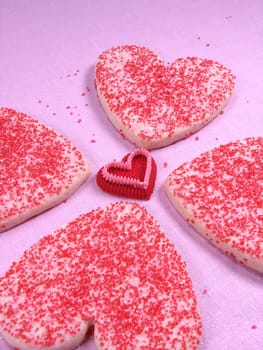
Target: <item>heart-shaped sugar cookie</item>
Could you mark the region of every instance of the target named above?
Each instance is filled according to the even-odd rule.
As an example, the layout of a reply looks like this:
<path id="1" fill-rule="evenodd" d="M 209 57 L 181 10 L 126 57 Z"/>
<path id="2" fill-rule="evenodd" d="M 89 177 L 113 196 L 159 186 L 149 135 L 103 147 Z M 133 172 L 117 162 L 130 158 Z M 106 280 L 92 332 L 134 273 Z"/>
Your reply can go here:
<path id="1" fill-rule="evenodd" d="M 184 218 L 209 240 L 226 253 L 254 269 L 263 272 L 263 137 L 251 137 L 243 140 L 232 142 L 209 151 L 175 169 L 168 177 L 165 183 L 165 189 L 171 201 Z"/>
<path id="2" fill-rule="evenodd" d="M 15 111 L 11 109 L 2 107 L 0 110 L 0 155 L 1 173 L 0 196 L 0 232 L 8 229 L 60 203 L 68 197 L 86 180 L 90 173 L 90 168 L 84 156 L 64 137 L 48 127 L 27 115 Z"/>
<path id="3" fill-rule="evenodd" d="M 0 280 L 0 333 L 11 345 L 22 350 L 36 349 L 55 350 L 74 349 L 83 341 L 90 326 L 94 324 L 94 337 L 96 348 L 100 350 L 110 349 L 115 350 L 134 349 L 161 350 L 181 349 L 196 350 L 200 344 L 201 324 L 196 299 L 190 278 L 180 257 L 172 244 L 146 209 L 133 202 L 116 202 L 103 209 L 94 210 L 87 214 L 82 215 L 64 227 L 45 237 L 25 252 L 18 262 L 15 262 Z"/>
<path id="4" fill-rule="evenodd" d="M 157 55 L 147 48 L 129 45 L 114 47 L 102 53 L 98 58 L 95 70 L 95 82 L 99 98 L 106 113 L 113 124 L 125 137 L 140 147 L 150 149 L 166 146 L 197 131 L 219 114 L 227 103 L 233 91 L 235 79 L 231 71 L 219 63 L 212 60 L 195 57 L 182 58 L 175 60 L 172 64 L 166 65 Z"/>
<path id="5" fill-rule="evenodd" d="M 157 169 L 156 164 L 150 153 L 144 149 L 138 149 L 126 155 L 120 162 L 114 161 L 101 168 L 97 174 L 96 178 L 98 186 L 104 191 L 116 195 L 133 198 L 142 199 L 149 199 L 153 191 L 156 178 L 156 171 Z"/>

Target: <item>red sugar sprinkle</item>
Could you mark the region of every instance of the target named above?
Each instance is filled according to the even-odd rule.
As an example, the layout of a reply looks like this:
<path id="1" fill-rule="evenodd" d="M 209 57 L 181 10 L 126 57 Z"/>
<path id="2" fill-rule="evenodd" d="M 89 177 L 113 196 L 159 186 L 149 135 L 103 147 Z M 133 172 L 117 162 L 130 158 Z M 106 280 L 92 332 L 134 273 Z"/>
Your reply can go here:
<path id="1" fill-rule="evenodd" d="M 83 92 L 81 95 L 82 96 L 83 96 L 87 95 Z"/>
<path id="2" fill-rule="evenodd" d="M 204 288 L 202 292 L 203 295 L 206 295 L 208 292 L 206 288 Z"/>
<path id="3" fill-rule="evenodd" d="M 224 110 L 221 110 L 219 114 L 221 115 L 224 114 Z"/>
<path id="4" fill-rule="evenodd" d="M 199 136 L 195 136 L 195 140 L 198 141 L 199 140 Z"/>
<path id="5" fill-rule="evenodd" d="M 97 140 L 93 139 L 89 142 L 94 143 L 96 143 L 96 141 Z"/>
<path id="6" fill-rule="evenodd" d="M 164 162 L 163 165 L 164 168 L 167 168 L 168 164 L 167 162 Z"/>
<path id="7" fill-rule="evenodd" d="M 77 123 L 81 123 L 82 119 L 80 117 L 77 121 Z"/>
<path id="8" fill-rule="evenodd" d="M 253 324 L 251 327 L 251 329 L 255 330 L 256 328 L 257 330 L 257 325 Z"/>
<path id="9" fill-rule="evenodd" d="M 21 344 L 21 348 L 55 349 L 62 348 L 72 349 L 85 338 L 83 332 L 93 321 L 101 344 L 105 344 L 104 349 L 159 349 L 166 350 L 187 348 L 193 350 L 198 350 L 202 328 L 196 297 L 192 287 L 192 283 L 181 258 L 170 241 L 147 210 L 136 203 L 116 202 L 105 208 L 94 210 L 77 218 L 52 234 L 44 237 L 24 253 L 20 259 L 14 263 L 0 280 L 0 330 L 4 332 L 11 345 Z"/>

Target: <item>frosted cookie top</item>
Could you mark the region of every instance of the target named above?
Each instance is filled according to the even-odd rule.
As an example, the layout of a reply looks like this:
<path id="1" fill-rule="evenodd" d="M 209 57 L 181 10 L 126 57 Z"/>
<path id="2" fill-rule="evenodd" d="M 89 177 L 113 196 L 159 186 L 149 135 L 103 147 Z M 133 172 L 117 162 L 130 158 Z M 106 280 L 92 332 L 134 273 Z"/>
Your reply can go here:
<path id="1" fill-rule="evenodd" d="M 90 168 L 87 161 L 77 148 L 70 143 L 65 137 L 26 114 L 17 112 L 11 109 L 2 107 L 0 110 L 0 150 L 1 172 L 0 201 L 0 232 L 18 224 L 39 213 L 59 203 L 69 196 L 78 187 L 86 180 L 90 173 Z"/>
<path id="2" fill-rule="evenodd" d="M 226 144 L 207 152 L 175 169 L 168 177 L 165 184 L 166 192 L 176 208 L 195 228 L 225 252 L 245 264 L 263 273 L 263 137 L 252 137 Z"/>
<path id="3" fill-rule="evenodd" d="M 104 109 L 111 121 L 122 134 L 138 146 L 148 149 L 163 147 L 191 134 L 205 125 L 223 109 L 233 91 L 234 85 L 234 77 L 230 70 L 219 63 L 211 60 L 195 57 L 179 58 L 167 66 L 155 53 L 145 47 L 131 46 L 126 45 L 114 47 L 102 53 L 99 57 L 96 64 L 95 80 L 99 98 Z"/>
<path id="4" fill-rule="evenodd" d="M 45 237 L 27 251 L 18 262 L 14 263 L 0 281 L 0 332 L 10 344 L 24 350 L 31 349 L 73 349 L 83 340 L 90 324 L 95 324 L 95 342 L 97 349 L 103 350 L 144 349 L 152 350 L 161 349 L 181 349 L 196 350 L 200 342 L 201 325 L 196 298 L 184 263 L 171 242 L 162 231 L 151 215 L 142 207 L 135 203 L 125 202 L 116 202 L 102 209 L 98 209 L 79 217 L 54 233 Z"/>

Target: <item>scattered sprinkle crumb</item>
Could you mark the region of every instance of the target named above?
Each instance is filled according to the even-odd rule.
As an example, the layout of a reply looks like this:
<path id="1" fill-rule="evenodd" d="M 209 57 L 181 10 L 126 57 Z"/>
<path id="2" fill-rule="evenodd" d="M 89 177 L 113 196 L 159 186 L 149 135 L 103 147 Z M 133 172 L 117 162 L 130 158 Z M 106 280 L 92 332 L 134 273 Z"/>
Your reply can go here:
<path id="1" fill-rule="evenodd" d="M 167 168 L 168 164 L 167 162 L 164 162 L 163 165 L 164 168 Z"/>
<path id="2" fill-rule="evenodd" d="M 199 136 L 195 136 L 195 141 L 198 141 L 199 140 Z"/>
<path id="3" fill-rule="evenodd" d="M 207 42 L 206 47 L 209 47 L 210 45 L 210 43 L 208 43 Z"/>
<path id="4" fill-rule="evenodd" d="M 46 104 L 46 108 L 49 108 L 50 107 L 49 104 Z"/>
<path id="5" fill-rule="evenodd" d="M 77 121 L 77 123 L 81 123 L 82 119 L 80 117 Z"/>
<path id="6" fill-rule="evenodd" d="M 203 296 L 204 295 L 208 294 L 208 292 L 206 288 L 204 288 L 202 292 Z"/>
<path id="7" fill-rule="evenodd" d="M 66 106 L 66 109 L 70 109 L 71 107 L 70 106 Z"/>
<path id="8" fill-rule="evenodd" d="M 199 40 L 202 38 L 199 36 L 196 38 Z"/>
<path id="9" fill-rule="evenodd" d="M 88 103 L 86 103 L 85 106 L 88 106 Z"/>
<path id="10" fill-rule="evenodd" d="M 255 330 L 256 328 L 257 330 L 257 325 L 253 324 L 251 327 L 251 329 Z"/>
<path id="11" fill-rule="evenodd" d="M 70 115 L 73 115 L 75 113 L 71 112 L 70 111 Z"/>
<path id="12" fill-rule="evenodd" d="M 42 100 L 38 100 L 38 103 L 41 104 L 42 102 Z"/>
<path id="13" fill-rule="evenodd" d="M 81 95 L 81 96 L 85 96 L 86 95 L 84 91 Z"/>
<path id="14" fill-rule="evenodd" d="M 56 112 L 54 112 L 51 114 L 55 116 L 56 114 Z"/>
<path id="15" fill-rule="evenodd" d="M 224 114 L 224 113 L 223 109 L 222 111 L 220 111 L 219 115 L 220 113 L 220 115 Z"/>
<path id="16" fill-rule="evenodd" d="M 69 74 L 67 75 L 68 79 L 71 75 Z"/>
<path id="17" fill-rule="evenodd" d="M 97 140 L 93 139 L 89 142 L 94 143 L 96 143 L 96 141 Z"/>

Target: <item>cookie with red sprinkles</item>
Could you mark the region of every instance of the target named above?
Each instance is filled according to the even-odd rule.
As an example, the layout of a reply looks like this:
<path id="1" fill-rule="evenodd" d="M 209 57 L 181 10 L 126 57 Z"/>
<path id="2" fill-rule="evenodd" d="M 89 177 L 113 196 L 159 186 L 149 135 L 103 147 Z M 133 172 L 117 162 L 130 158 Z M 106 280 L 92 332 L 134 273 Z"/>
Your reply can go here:
<path id="1" fill-rule="evenodd" d="M 174 206 L 184 218 L 217 247 L 240 262 L 263 273 L 263 137 L 250 137 L 225 144 L 209 151 L 175 169 L 167 178 L 165 184 L 165 190 Z"/>
<path id="2" fill-rule="evenodd" d="M 223 110 L 233 92 L 235 79 L 231 71 L 220 63 L 210 59 L 195 57 L 178 58 L 172 64 L 167 64 L 153 52 L 147 48 L 134 45 L 125 45 L 111 48 L 99 55 L 95 69 L 95 83 L 99 99 L 109 119 L 119 132 L 139 147 L 150 149 L 164 147 L 190 135 L 201 128 L 209 122 Z"/>
<path id="3" fill-rule="evenodd" d="M 114 350 L 133 349 L 161 350 L 181 349 L 196 350 L 199 346 L 202 329 L 197 302 L 191 280 L 186 270 L 186 266 L 172 244 L 151 214 L 143 207 L 136 203 L 122 201 L 109 204 L 106 208 L 99 208 L 77 218 L 62 228 L 51 234 L 46 236 L 26 251 L 18 261 L 14 263 L 0 280 L 0 332 L 9 344 L 22 350 L 43 349 L 55 350 L 74 349 L 83 341 L 90 327 L 94 326 L 94 340 L 97 349 L 102 350 L 110 349 Z"/>
<path id="4" fill-rule="evenodd" d="M 77 148 L 70 143 L 66 138 L 47 126 L 27 115 L 8 108 L 0 107 L 0 153 L 1 175 L 0 198 L 0 232 L 8 229 L 58 204 L 63 201 L 68 197 L 87 179 L 90 173 L 90 167 L 86 159 Z"/>
<path id="5" fill-rule="evenodd" d="M 96 180 L 99 187 L 104 191 L 114 195 L 138 199 L 144 199 L 148 200 L 151 196 L 154 189 L 157 169 L 156 163 L 149 151 L 142 149 L 138 149 L 126 155 L 120 162 L 114 161 L 102 167 L 97 173 Z"/>

